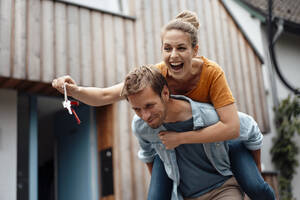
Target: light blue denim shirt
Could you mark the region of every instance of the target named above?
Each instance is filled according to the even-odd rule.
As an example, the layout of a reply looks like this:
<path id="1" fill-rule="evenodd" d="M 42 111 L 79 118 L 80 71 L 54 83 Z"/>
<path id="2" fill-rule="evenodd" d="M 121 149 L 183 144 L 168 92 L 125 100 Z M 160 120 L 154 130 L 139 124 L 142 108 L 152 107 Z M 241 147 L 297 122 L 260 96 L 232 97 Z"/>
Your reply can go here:
<path id="1" fill-rule="evenodd" d="M 162 161 L 163 161 L 166 172 L 169 177 L 173 182 L 172 200 L 181 200 L 183 199 L 182 195 L 178 192 L 177 188 L 180 182 L 180 176 L 176 158 L 176 154 L 174 149 L 168 150 L 165 147 L 158 136 L 159 132 L 167 130 L 163 125 L 155 129 L 151 128 L 142 119 L 135 115 L 132 122 L 132 129 L 138 140 L 140 147 L 138 154 L 139 159 L 146 163 L 152 162 L 157 153 Z M 194 126 L 192 130 L 197 130 L 214 124 L 218 122 L 219 118 L 215 109 L 211 104 L 196 102 L 187 97 L 179 95 L 172 95 L 172 98 L 180 99 L 188 101 L 191 105 Z M 204 150 L 208 159 L 219 173 L 225 176 L 232 175 L 230 168 L 230 162 L 228 152 L 229 148 L 226 140 L 223 142 L 207 143 L 203 144 Z M 239 112 L 240 128 L 240 136 L 236 140 L 241 140 L 249 150 L 256 150 L 261 148 L 262 144 L 263 136 L 255 120 L 249 115 Z"/>

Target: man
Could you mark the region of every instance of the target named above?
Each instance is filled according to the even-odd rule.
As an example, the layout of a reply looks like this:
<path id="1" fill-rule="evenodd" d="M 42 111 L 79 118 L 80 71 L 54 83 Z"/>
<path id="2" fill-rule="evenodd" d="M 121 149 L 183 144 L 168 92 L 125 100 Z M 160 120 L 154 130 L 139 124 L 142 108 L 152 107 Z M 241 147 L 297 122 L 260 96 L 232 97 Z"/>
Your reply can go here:
<path id="1" fill-rule="evenodd" d="M 226 141 L 222 142 L 203 144 L 184 144 L 179 146 L 175 149 L 167 150 L 161 141 L 158 134 L 164 130 L 180 132 L 195 130 L 217 123 L 219 119 L 217 114 L 212 105 L 204 103 L 195 102 L 188 98 L 183 96 L 171 96 L 165 78 L 157 71 L 153 68 L 144 66 L 136 69 L 127 75 L 121 95 L 125 96 L 132 107 L 136 114 L 132 123 L 132 128 L 138 139 L 141 148 L 138 155 L 141 160 L 147 163 L 150 173 L 152 168 L 152 161 L 157 153 L 163 162 L 168 175 L 173 181 L 173 186 L 172 199 L 176 200 L 184 198 L 187 199 L 215 199 L 238 200 L 242 199 L 242 194 L 239 186 L 232 174 L 228 153 L 228 145 Z M 253 150 L 259 149 L 262 143 L 262 135 L 255 121 L 249 116 L 239 112 L 240 124 L 240 139 L 248 149 Z"/>

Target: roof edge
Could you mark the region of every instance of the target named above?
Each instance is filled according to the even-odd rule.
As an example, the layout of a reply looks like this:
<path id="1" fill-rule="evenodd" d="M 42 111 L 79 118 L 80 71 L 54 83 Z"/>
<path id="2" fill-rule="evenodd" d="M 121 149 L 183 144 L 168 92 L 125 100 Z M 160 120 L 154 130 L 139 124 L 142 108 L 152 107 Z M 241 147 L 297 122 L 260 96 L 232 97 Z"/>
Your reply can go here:
<path id="1" fill-rule="evenodd" d="M 244 30 L 240 24 L 236 19 L 229 8 L 224 0 L 219 1 L 221 2 L 221 3 L 224 7 L 227 12 L 231 17 L 233 20 L 235 24 L 241 32 L 244 37 L 249 44 L 250 46 L 253 50 L 255 54 L 263 65 L 264 63 L 264 56 L 260 54 L 260 53 L 247 35 L 245 30 Z"/>
<path id="2" fill-rule="evenodd" d="M 245 9 L 252 15 L 258 18 L 262 23 L 266 23 L 267 17 L 263 10 L 260 9 L 255 7 L 246 1 L 244 0 L 234 0 L 235 2 Z M 284 30 L 288 31 L 288 32 L 300 35 L 300 24 L 298 24 L 292 21 L 282 18 L 284 21 Z M 280 17 L 274 16 L 275 19 L 281 19 Z"/>

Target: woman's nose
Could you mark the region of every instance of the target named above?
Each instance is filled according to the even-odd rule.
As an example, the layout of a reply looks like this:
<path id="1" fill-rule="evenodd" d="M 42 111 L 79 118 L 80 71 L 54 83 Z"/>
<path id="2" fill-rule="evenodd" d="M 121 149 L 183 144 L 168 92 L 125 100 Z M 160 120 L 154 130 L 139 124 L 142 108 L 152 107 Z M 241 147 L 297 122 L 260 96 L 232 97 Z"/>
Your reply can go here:
<path id="1" fill-rule="evenodd" d="M 171 53 L 171 57 L 175 57 L 179 55 L 178 54 L 176 50 L 177 49 L 173 49 Z"/>

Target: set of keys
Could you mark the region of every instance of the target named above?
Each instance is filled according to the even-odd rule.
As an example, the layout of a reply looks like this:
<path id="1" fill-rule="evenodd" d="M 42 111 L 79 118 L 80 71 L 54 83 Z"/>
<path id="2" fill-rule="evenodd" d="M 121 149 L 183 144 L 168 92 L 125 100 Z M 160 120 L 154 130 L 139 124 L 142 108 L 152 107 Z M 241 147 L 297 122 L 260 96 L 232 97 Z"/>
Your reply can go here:
<path id="1" fill-rule="evenodd" d="M 70 115 L 74 114 L 75 118 L 76 118 L 77 124 L 80 124 L 81 122 L 78 116 L 75 111 L 72 107 L 73 106 L 79 106 L 79 102 L 77 101 L 72 101 L 68 100 L 66 86 L 66 82 L 63 87 L 64 87 L 64 101 L 62 103 L 64 108 L 67 109 Z"/>

